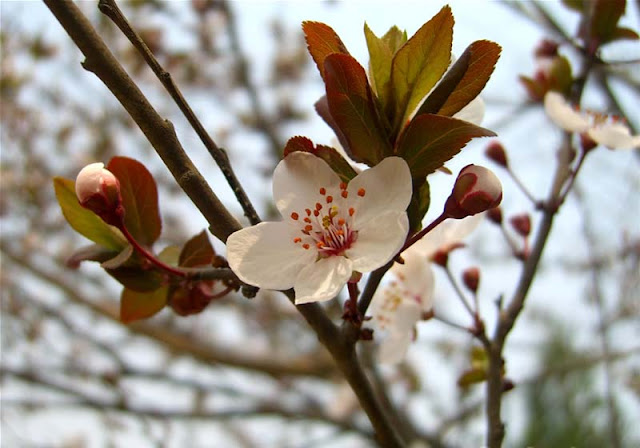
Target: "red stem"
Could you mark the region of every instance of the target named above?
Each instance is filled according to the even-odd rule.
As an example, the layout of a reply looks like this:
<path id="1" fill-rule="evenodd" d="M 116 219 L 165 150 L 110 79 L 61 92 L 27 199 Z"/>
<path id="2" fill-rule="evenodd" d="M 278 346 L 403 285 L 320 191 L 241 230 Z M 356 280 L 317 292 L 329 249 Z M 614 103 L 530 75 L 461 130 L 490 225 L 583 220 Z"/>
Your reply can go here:
<path id="1" fill-rule="evenodd" d="M 123 223 L 123 224 L 119 227 L 125 237 L 130 243 L 133 247 L 133 248 L 150 262 L 157 267 L 173 275 L 181 277 L 187 277 L 187 273 L 181 270 L 171 266 L 167 264 L 155 257 L 155 255 L 150 252 L 145 248 L 139 244 Z"/>

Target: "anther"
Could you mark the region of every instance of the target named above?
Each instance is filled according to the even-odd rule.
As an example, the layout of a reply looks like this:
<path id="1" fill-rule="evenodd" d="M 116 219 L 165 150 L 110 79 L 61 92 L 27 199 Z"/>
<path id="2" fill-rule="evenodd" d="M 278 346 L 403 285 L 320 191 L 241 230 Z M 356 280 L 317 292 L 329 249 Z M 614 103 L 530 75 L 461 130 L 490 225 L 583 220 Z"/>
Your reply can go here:
<path id="1" fill-rule="evenodd" d="M 348 192 L 347 190 L 343 190 L 341 193 L 341 195 L 343 198 L 347 198 L 348 196 Z"/>
<path id="2" fill-rule="evenodd" d="M 320 213 L 319 212 L 318 210 L 314 210 L 313 213 L 315 217 L 318 217 Z"/>
<path id="3" fill-rule="evenodd" d="M 345 220 L 342 218 L 341 217 L 338 221 L 338 225 L 343 226 L 345 224 Z"/>
<path id="4" fill-rule="evenodd" d="M 326 193 L 326 189 L 323 187 L 322 186 L 319 190 L 319 192 L 321 195 L 325 195 Z"/>
<path id="5" fill-rule="evenodd" d="M 321 210 L 323 206 L 321 205 L 323 204 L 317 203 L 316 202 L 315 209 L 317 210 Z"/>
<path id="6" fill-rule="evenodd" d="M 364 188 L 360 188 L 357 192 L 358 196 L 363 197 L 364 197 L 366 192 Z"/>
<path id="7" fill-rule="evenodd" d="M 343 182 L 341 182 L 339 187 L 341 190 L 345 190 L 347 188 L 347 184 Z"/>
<path id="8" fill-rule="evenodd" d="M 316 245 L 318 249 L 321 249 L 326 245 L 322 242 L 320 241 L 316 243 Z"/>
<path id="9" fill-rule="evenodd" d="M 305 208 L 305 211 L 308 217 L 309 216 L 311 215 L 311 210 L 307 208 L 306 210 Z"/>
<path id="10" fill-rule="evenodd" d="M 333 201 L 333 197 L 329 195 L 329 196 L 326 197 L 326 202 L 328 203 L 332 203 Z"/>
<path id="11" fill-rule="evenodd" d="M 306 243 L 305 243 L 301 246 L 305 249 L 308 250 L 310 247 L 310 245 Z"/>
<path id="12" fill-rule="evenodd" d="M 352 206 L 350 209 L 349 207 L 348 213 L 349 211 L 349 216 L 353 216 L 355 212 L 355 210 Z"/>
<path id="13" fill-rule="evenodd" d="M 291 218 L 294 220 L 298 220 L 299 218 L 299 217 L 298 213 L 294 212 L 291 213 Z"/>
<path id="14" fill-rule="evenodd" d="M 293 239 L 294 243 L 299 243 L 303 240 L 299 237 L 297 237 Z"/>
<path id="15" fill-rule="evenodd" d="M 305 222 L 310 224 L 311 223 L 311 219 L 309 217 L 305 217 L 304 219 L 304 223 Z"/>
<path id="16" fill-rule="evenodd" d="M 304 229 L 306 232 L 310 232 L 313 228 L 313 226 L 309 224 L 307 225 L 306 225 Z"/>

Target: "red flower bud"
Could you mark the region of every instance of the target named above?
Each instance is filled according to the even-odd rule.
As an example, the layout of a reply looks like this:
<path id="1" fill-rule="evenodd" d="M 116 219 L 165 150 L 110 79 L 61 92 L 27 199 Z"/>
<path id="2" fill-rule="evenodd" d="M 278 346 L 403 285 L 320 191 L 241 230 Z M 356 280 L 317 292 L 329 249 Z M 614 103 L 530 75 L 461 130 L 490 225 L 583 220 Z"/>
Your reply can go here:
<path id="1" fill-rule="evenodd" d="M 535 49 L 534 53 L 536 58 L 553 58 L 558 56 L 558 50 L 559 44 L 552 40 L 546 39 L 542 39 L 539 43 Z"/>
<path id="2" fill-rule="evenodd" d="M 94 163 L 84 167 L 79 173 L 76 179 L 75 187 L 77 197 L 81 206 L 90 210 L 96 214 L 108 224 L 119 227 L 122 223 L 124 215 L 124 208 L 122 204 L 122 199 L 119 181 L 111 172 L 104 168 L 104 164 L 100 163 Z"/>
<path id="3" fill-rule="evenodd" d="M 504 148 L 502 144 L 497 141 L 492 141 L 487 147 L 485 151 L 485 155 L 490 159 L 502 167 L 507 168 L 508 166 L 508 161 L 506 153 Z"/>
<path id="4" fill-rule="evenodd" d="M 476 293 L 478 288 L 480 277 L 480 270 L 476 267 L 472 267 L 467 269 L 463 273 L 463 281 L 465 285 L 468 289 L 474 293 Z"/>
<path id="5" fill-rule="evenodd" d="M 510 222 L 515 231 L 520 235 L 525 238 L 529 236 L 531 229 L 531 222 L 529 214 L 520 214 L 510 218 Z"/>
<path id="6" fill-rule="evenodd" d="M 498 225 L 501 225 L 503 220 L 503 216 L 502 211 L 500 207 L 495 207 L 487 211 L 487 216 L 489 220 Z"/>
<path id="7" fill-rule="evenodd" d="M 455 183 L 452 193 L 447 200 L 445 207 L 445 214 L 449 217 L 458 219 L 477 214 L 498 206 L 502 199 L 502 187 L 500 182 L 493 172 L 483 167 L 475 165 L 468 165 L 460 171 Z"/>

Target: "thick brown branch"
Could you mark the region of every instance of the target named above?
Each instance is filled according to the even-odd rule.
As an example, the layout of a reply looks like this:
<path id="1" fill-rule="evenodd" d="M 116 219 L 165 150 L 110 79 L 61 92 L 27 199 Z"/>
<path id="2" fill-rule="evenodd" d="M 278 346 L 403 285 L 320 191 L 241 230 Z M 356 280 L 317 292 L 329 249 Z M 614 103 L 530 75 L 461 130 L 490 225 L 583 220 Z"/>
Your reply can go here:
<path id="1" fill-rule="evenodd" d="M 239 224 L 219 200 L 190 159 L 179 142 L 172 124 L 159 115 L 112 54 L 89 21 L 71 0 L 43 0 L 71 38 L 85 56 L 83 67 L 92 72 L 105 84 L 131 116 L 169 169 L 178 183 L 207 220 L 212 233 L 224 242 L 229 235 L 240 228 Z"/>

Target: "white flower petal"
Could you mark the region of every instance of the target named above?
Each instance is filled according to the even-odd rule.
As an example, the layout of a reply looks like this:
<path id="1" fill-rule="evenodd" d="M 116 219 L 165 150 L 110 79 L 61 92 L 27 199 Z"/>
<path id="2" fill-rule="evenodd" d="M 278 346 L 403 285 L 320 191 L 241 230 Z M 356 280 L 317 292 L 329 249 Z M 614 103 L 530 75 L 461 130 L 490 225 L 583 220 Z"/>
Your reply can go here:
<path id="1" fill-rule="evenodd" d="M 431 264 L 426 257 L 414 252 L 408 252 L 403 254 L 404 264 L 395 263 L 393 272 L 398 278 L 398 282 L 401 288 L 405 290 L 412 300 L 420 304 L 422 311 L 429 311 L 433 305 L 433 298 L 435 286 L 435 280 Z"/>
<path id="2" fill-rule="evenodd" d="M 621 123 L 610 123 L 604 125 L 596 126 L 588 130 L 588 135 L 596 142 L 605 146 L 610 149 L 634 149 L 640 147 L 640 136 L 632 136 L 628 127 Z"/>
<path id="3" fill-rule="evenodd" d="M 410 171 L 406 162 L 398 157 L 388 157 L 374 167 L 359 174 L 350 182 L 347 189 L 349 196 L 348 203 L 353 205 L 356 210 L 354 218 L 354 225 L 357 230 L 370 220 L 383 213 L 390 211 L 405 212 L 412 197 L 412 184 Z M 358 193 L 362 189 L 365 195 L 359 197 Z"/>
<path id="4" fill-rule="evenodd" d="M 369 272 L 382 266 L 392 259 L 402 247 L 406 239 L 409 227 L 408 217 L 405 212 L 391 211 L 374 216 L 362 227 L 358 229 L 358 236 L 352 247 L 345 252 L 347 257 L 353 261 L 353 269 L 360 272 Z"/>
<path id="5" fill-rule="evenodd" d="M 296 279 L 294 288 L 296 295 L 295 303 L 298 305 L 311 302 L 319 302 L 328 300 L 336 296 L 349 279 L 353 271 L 352 266 L 352 262 L 346 258 L 341 256 L 332 256 L 325 258 L 321 258 L 317 262 L 309 264 L 300 271 Z"/>
<path id="6" fill-rule="evenodd" d="M 378 358 L 381 363 L 388 364 L 395 364 L 400 362 L 405 358 L 411 339 L 411 334 L 397 334 L 392 337 L 385 339 L 380 346 L 378 353 Z"/>
<path id="7" fill-rule="evenodd" d="M 591 125 L 591 119 L 588 114 L 577 112 L 564 98 L 559 92 L 550 91 L 545 95 L 544 102 L 545 112 L 554 123 L 566 131 L 575 132 L 585 132 Z"/>
<path id="8" fill-rule="evenodd" d="M 294 152 L 281 161 L 275 169 L 273 179 L 273 193 L 275 204 L 282 216 L 286 218 L 294 211 L 301 213 L 307 208 L 313 208 L 313 205 L 321 199 L 319 188 L 334 189 L 339 192 L 340 180 L 336 173 L 332 170 L 326 162 L 310 153 Z"/>
<path id="9" fill-rule="evenodd" d="M 243 282 L 263 288 L 281 290 L 292 288 L 298 274 L 305 266 L 312 264 L 317 255 L 314 249 L 304 250 L 301 245 L 293 243 L 291 229 L 285 222 L 266 222 L 234 232 L 227 240 L 227 256 L 230 267 L 233 271 Z"/>
<path id="10" fill-rule="evenodd" d="M 400 333 L 412 335 L 414 327 L 421 318 L 421 314 L 422 310 L 419 304 L 412 300 L 404 300 L 396 310 L 394 318 L 390 327 L 390 331 L 392 334 L 396 333 Z"/>
<path id="11" fill-rule="evenodd" d="M 477 227 L 484 217 L 484 212 L 459 220 L 450 219 L 439 225 L 407 250 L 403 255 L 409 252 L 415 252 L 429 258 L 441 248 L 460 242 L 470 234 Z"/>
<path id="12" fill-rule="evenodd" d="M 485 104 L 481 97 L 477 96 L 460 111 L 453 115 L 453 118 L 466 121 L 474 124 L 479 125 L 482 123 L 485 113 Z"/>

